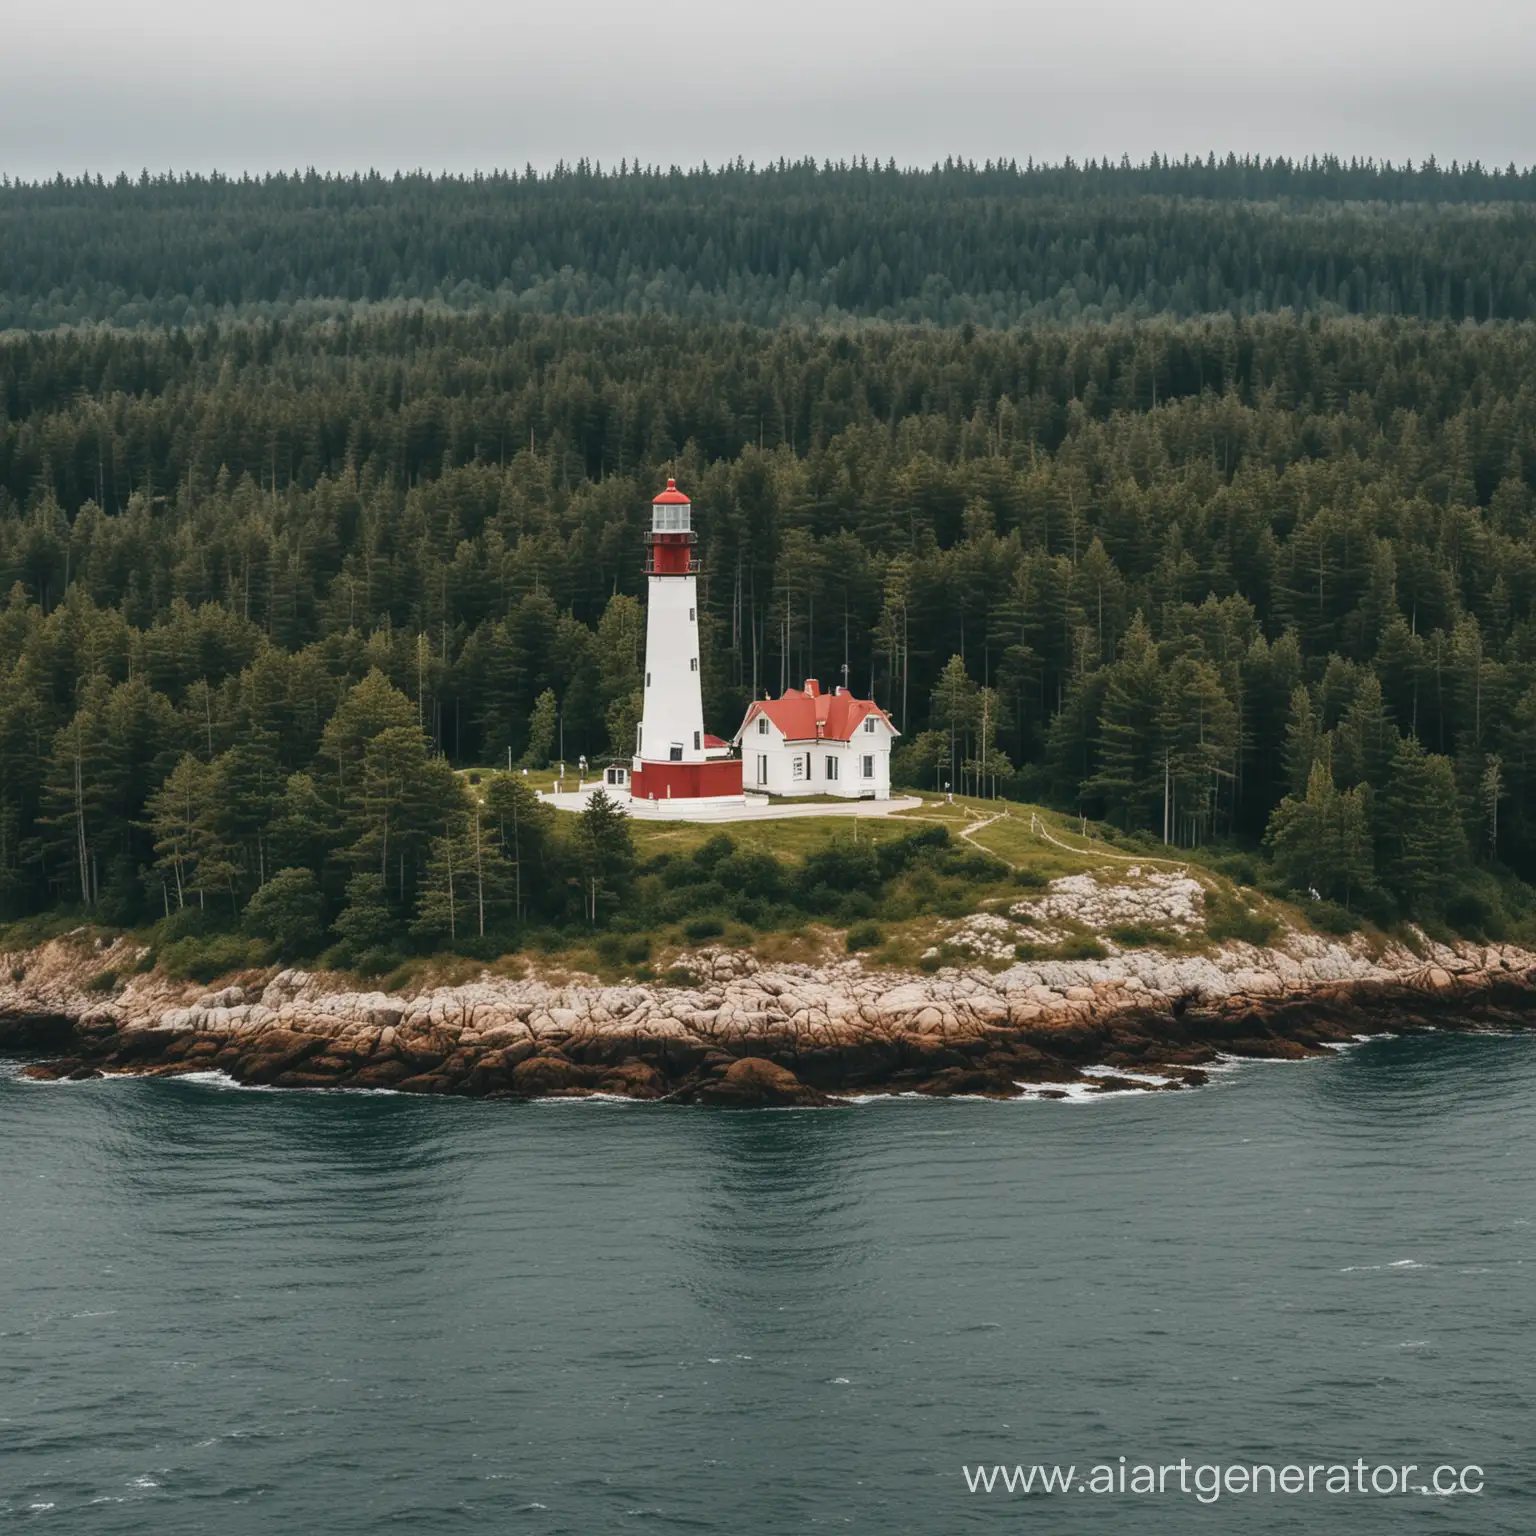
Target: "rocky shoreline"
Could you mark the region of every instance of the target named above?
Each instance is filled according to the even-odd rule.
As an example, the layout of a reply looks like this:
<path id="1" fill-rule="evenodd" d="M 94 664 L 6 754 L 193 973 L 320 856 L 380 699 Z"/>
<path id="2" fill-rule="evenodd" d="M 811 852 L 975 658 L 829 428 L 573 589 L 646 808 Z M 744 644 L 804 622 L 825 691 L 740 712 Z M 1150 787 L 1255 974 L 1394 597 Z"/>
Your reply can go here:
<path id="1" fill-rule="evenodd" d="M 1168 1091 L 1200 1086 L 1209 1067 L 1227 1057 L 1301 1059 L 1375 1032 L 1528 1027 L 1536 1015 L 1536 955 L 1510 946 L 1391 945 L 1373 955 L 1364 944 L 1290 931 L 1275 948 L 1233 944 L 1195 958 L 1132 949 L 1099 961 L 1019 963 L 1002 970 L 945 967 L 935 974 L 895 974 L 843 958 L 816 965 L 762 966 L 744 953 L 706 949 L 687 958 L 699 981 L 691 988 L 494 977 L 402 995 L 360 991 L 344 976 L 288 970 L 237 975 L 210 989 L 133 971 L 141 952 L 127 939 L 108 945 L 83 933 L 0 958 L 0 1051 L 31 1056 L 23 1075 L 42 1080 L 222 1072 L 241 1084 L 525 1099 L 605 1094 L 640 1100 L 750 1107 L 833 1105 L 852 1095 L 894 1094 L 1061 1097 L 1129 1090 Z"/>

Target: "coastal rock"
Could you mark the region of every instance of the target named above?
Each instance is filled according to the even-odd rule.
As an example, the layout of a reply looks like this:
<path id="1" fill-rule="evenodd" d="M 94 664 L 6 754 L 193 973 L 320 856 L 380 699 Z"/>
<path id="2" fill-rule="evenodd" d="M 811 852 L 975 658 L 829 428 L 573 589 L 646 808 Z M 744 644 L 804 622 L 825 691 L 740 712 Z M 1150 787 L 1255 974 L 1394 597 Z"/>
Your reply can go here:
<path id="1" fill-rule="evenodd" d="M 519 1063 L 511 1073 L 511 1085 L 514 1092 L 522 1097 L 539 1097 L 592 1087 L 596 1079 L 596 1073 L 590 1068 L 580 1066 L 559 1055 L 549 1054 L 531 1057 Z"/>
<path id="2" fill-rule="evenodd" d="M 686 1097 L 700 1103 L 741 1108 L 796 1107 L 819 1107 L 834 1102 L 825 1094 L 802 1083 L 794 1073 L 770 1060 L 757 1057 L 746 1057 L 733 1062 L 720 1077 L 700 1084 Z"/>
<path id="3" fill-rule="evenodd" d="M 36 1077 L 222 1070 L 244 1083 L 521 1098 L 599 1093 L 728 1104 L 820 1104 L 838 1090 L 1008 1094 L 1017 1082 L 1069 1082 L 1086 1067 L 1195 1071 L 1218 1051 L 1275 1057 L 1315 1053 L 1362 1033 L 1435 1027 L 1524 1026 L 1536 997 L 1536 955 L 1510 945 L 1440 944 L 1417 932 L 1406 942 L 1339 938 L 1288 927 L 1266 948 L 1233 941 L 1198 952 L 1129 947 L 1096 960 L 1012 960 L 903 975 L 842 955 L 770 966 L 720 946 L 686 953 L 687 986 L 491 975 L 402 995 L 360 990 L 341 975 L 292 969 L 235 973 L 209 988 L 143 969 L 143 946 L 81 932 L 0 957 L 0 1048 L 51 1055 L 26 1069 Z M 1139 876 L 1123 887 L 1075 876 L 1028 904 L 1036 922 L 1066 920 L 1066 912 L 1131 913 L 1169 928 L 1192 913 L 1199 884 L 1187 875 Z M 974 931 L 998 935 L 1013 920 L 981 913 Z"/>

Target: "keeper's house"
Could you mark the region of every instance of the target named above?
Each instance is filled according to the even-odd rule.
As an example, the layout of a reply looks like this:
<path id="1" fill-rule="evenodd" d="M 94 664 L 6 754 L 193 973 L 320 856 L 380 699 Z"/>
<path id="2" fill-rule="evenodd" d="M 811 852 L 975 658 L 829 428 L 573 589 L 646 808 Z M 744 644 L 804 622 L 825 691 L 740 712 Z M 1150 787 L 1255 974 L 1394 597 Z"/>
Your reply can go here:
<path id="1" fill-rule="evenodd" d="M 827 695 L 813 678 L 800 689 L 789 689 L 782 697 L 753 702 L 734 741 L 741 754 L 744 791 L 785 796 L 829 795 L 851 799 L 889 799 L 891 743 L 899 734 L 884 711 L 873 702 L 856 698 L 842 686 Z"/>

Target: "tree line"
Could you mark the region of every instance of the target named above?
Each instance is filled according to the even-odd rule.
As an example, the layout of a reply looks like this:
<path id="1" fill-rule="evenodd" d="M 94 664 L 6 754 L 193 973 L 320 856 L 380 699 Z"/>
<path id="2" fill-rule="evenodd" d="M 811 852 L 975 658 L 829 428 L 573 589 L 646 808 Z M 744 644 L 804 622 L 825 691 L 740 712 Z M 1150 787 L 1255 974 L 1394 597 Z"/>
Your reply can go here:
<path id="1" fill-rule="evenodd" d="M 435 315 L 417 311 L 362 320 L 262 322 L 151 333 L 88 331 L 5 338 L 0 352 L 0 903 L 11 916 L 70 901 L 142 916 L 219 887 L 232 909 L 250 901 L 279 867 L 308 867 L 339 911 L 339 872 L 376 847 L 396 922 L 414 922 L 431 882 L 487 856 L 485 839 L 428 793 L 447 772 L 623 754 L 632 740 L 643 642 L 641 542 L 649 498 L 671 473 L 693 494 L 704 562 L 700 619 L 708 722 L 728 735 L 754 693 L 816 676 L 874 693 L 904 732 L 895 767 L 907 782 L 1041 798 L 1157 840 L 1264 848 L 1285 883 L 1379 915 L 1449 913 L 1466 923 L 1498 921 L 1493 870 L 1536 870 L 1536 542 L 1536 326 L 1286 315 L 1004 331 L 886 326 L 767 329 L 672 319 Z M 244 805 L 195 863 L 164 861 L 165 814 Z M 394 701 L 344 752 L 336 720 L 363 686 Z M 298 803 L 312 793 L 312 841 L 267 848 L 258 829 L 303 826 Z M 365 816 L 421 803 L 425 820 L 381 831 Z"/>
<path id="2" fill-rule="evenodd" d="M 991 325 L 1283 309 L 1476 321 L 1536 316 L 1530 249 L 1536 180 L 1531 168 L 1211 157 L 1050 165 L 952 161 L 923 170 L 867 161 L 700 168 L 562 165 L 553 172 L 434 177 L 424 174 L 88 177 L 0 185 L 0 241 L 6 252 L 0 330 L 98 322 L 179 326 L 249 316 L 322 315 L 417 302 L 452 308 L 576 315 L 659 313 L 764 324 L 844 317 Z"/>

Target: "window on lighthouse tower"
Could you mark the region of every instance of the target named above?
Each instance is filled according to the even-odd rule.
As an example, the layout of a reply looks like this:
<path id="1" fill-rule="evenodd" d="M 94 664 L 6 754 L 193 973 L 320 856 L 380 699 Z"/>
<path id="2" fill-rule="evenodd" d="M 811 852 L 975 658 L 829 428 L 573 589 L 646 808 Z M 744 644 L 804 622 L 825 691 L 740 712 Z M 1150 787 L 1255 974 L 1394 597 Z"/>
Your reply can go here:
<path id="1" fill-rule="evenodd" d="M 686 504 L 665 504 L 653 506 L 653 532 L 688 532 L 691 528 L 691 506 Z"/>

